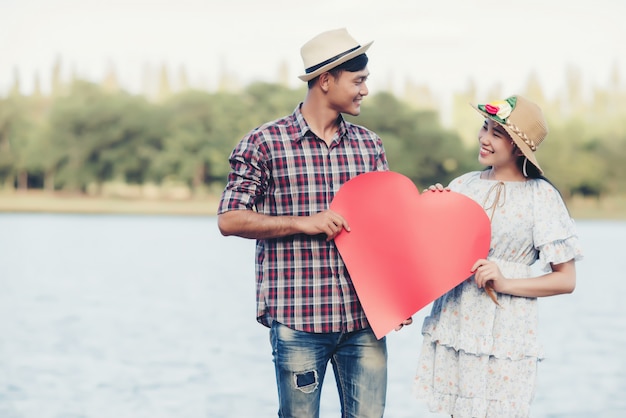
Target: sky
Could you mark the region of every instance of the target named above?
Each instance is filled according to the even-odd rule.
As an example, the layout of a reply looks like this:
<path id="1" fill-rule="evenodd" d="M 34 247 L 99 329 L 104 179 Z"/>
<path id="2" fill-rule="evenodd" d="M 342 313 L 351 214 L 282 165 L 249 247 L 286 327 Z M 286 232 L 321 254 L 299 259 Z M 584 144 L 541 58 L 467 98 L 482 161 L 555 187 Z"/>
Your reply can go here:
<path id="1" fill-rule="evenodd" d="M 62 77 L 69 79 L 72 75 L 99 82 L 110 68 L 114 70 L 122 87 L 132 92 L 141 93 L 147 68 L 157 69 L 165 65 L 173 79 L 184 66 L 191 85 L 210 90 L 216 88 L 219 75 L 225 71 L 235 75 L 241 84 L 256 81 L 276 82 L 280 65 L 287 64 L 291 86 L 298 87 L 302 82 L 296 77 L 304 71 L 299 47 L 319 32 L 344 27 L 360 42 L 375 41 L 369 51 L 370 91 L 385 90 L 402 91 L 406 82 L 427 86 L 438 101 L 445 103 L 452 93 L 466 90 L 471 80 L 477 87 L 479 96 L 498 86 L 507 95 L 522 91 L 531 72 L 539 79 L 548 97 L 555 97 L 564 87 L 567 68 L 578 70 L 585 86 L 606 86 L 615 67 L 619 70 L 622 86 L 626 85 L 626 1 L 620 0 L 376 0 L 319 0 L 306 2 L 297 0 L 0 0 L 0 96 L 6 93 L 18 74 L 22 91 L 31 93 L 36 74 L 44 91 L 48 90 L 52 66 L 59 59 Z"/>

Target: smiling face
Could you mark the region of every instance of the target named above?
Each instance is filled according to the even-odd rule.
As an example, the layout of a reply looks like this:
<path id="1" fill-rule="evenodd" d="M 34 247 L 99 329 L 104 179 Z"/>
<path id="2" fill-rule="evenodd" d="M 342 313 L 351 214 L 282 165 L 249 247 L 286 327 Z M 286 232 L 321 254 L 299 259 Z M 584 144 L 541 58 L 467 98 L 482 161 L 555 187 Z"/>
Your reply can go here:
<path id="1" fill-rule="evenodd" d="M 494 121 L 487 118 L 478 133 L 479 148 L 478 161 L 483 165 L 492 167 L 496 169 L 503 168 L 516 168 L 516 160 L 520 152 L 514 144 L 510 136 L 502 126 Z"/>
<path id="2" fill-rule="evenodd" d="M 354 72 L 346 71 L 342 71 L 336 76 L 332 76 L 328 77 L 328 91 L 327 98 L 330 105 L 333 109 L 339 113 L 343 113 L 355 116 L 359 115 L 361 110 L 361 101 L 369 92 L 366 82 L 369 75 L 369 71 L 366 66 L 363 70 Z"/>

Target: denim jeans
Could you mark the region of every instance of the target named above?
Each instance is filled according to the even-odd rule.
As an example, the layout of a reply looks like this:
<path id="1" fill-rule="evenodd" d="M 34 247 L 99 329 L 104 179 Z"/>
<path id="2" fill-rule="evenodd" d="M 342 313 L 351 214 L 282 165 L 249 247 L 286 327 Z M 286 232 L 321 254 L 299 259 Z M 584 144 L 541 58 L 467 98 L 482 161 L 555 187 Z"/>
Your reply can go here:
<path id="1" fill-rule="evenodd" d="M 387 377 L 387 353 L 385 337 L 378 341 L 370 328 L 349 333 L 328 333 L 320 334 L 297 331 L 274 321 L 270 333 L 279 398 L 279 409 L 278 416 L 282 418 L 318 418 L 321 390 L 328 362 L 332 364 L 337 384 L 342 413 L 342 418 L 379 418 L 383 416 L 386 395 Z"/>

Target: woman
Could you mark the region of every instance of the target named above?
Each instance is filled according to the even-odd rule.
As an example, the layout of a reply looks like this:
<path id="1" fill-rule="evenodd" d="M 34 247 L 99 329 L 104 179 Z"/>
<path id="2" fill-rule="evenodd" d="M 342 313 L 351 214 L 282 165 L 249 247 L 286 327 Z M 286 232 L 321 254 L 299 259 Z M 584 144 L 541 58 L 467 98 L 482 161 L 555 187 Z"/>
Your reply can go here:
<path id="1" fill-rule="evenodd" d="M 485 119 L 478 135 L 480 145 L 478 159 L 486 170 L 467 173 L 452 181 L 447 189 L 467 195 L 483 206 L 490 218 L 492 225 L 491 244 L 487 259 L 478 259 L 472 268 L 474 275 L 434 302 L 430 315 L 425 318 L 422 330 L 424 339 L 415 380 L 415 391 L 418 398 L 426 399 L 431 411 L 459 417 L 528 417 L 536 383 L 537 362 L 543 357 L 537 337 L 537 298 L 573 292 L 576 279 L 575 262 L 582 257 L 574 224 L 557 189 L 545 179 L 534 152 L 547 135 L 547 126 L 541 108 L 519 95 L 500 101 L 474 107 Z M 533 278 L 531 267 L 536 261 L 544 274 Z M 443 191 L 443 187 L 438 184 L 429 190 Z"/>

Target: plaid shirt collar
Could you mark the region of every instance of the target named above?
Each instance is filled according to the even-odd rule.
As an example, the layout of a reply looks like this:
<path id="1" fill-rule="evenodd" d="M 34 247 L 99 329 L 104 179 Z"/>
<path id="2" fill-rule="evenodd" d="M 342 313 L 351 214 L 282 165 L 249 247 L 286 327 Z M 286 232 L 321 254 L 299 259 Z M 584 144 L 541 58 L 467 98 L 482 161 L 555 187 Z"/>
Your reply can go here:
<path id="1" fill-rule="evenodd" d="M 302 113 L 302 107 L 303 103 L 300 103 L 296 108 L 293 113 L 293 122 L 297 129 L 296 131 L 299 132 L 299 135 L 294 135 L 291 139 L 295 142 L 300 142 L 309 135 L 316 135 L 311 129 L 305 119 Z M 338 123 L 338 127 L 337 131 L 339 140 L 341 140 L 345 137 L 347 132 L 346 123 L 341 113 L 337 119 Z"/>

